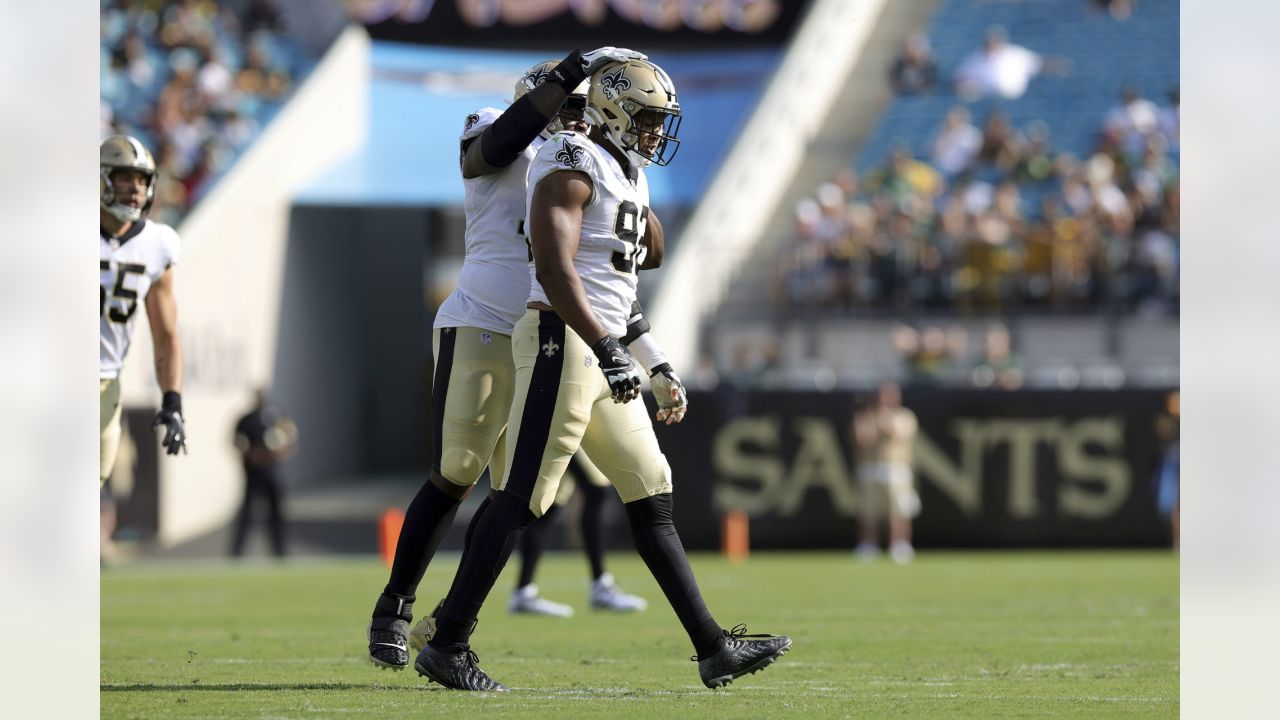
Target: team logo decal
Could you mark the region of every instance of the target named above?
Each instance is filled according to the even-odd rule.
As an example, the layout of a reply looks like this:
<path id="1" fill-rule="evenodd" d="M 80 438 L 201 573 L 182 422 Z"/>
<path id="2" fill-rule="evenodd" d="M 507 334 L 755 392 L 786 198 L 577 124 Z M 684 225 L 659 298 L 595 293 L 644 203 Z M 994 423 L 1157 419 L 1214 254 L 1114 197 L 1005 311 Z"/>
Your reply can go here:
<path id="1" fill-rule="evenodd" d="M 584 367 L 591 367 L 593 364 L 593 357 L 590 355 L 586 355 L 584 358 Z"/>
<path id="2" fill-rule="evenodd" d="M 479 337 L 481 344 L 491 344 L 492 340 L 491 334 L 487 332 L 482 332 Z"/>
<path id="3" fill-rule="evenodd" d="M 547 341 L 544 345 L 541 346 L 544 355 L 549 358 L 555 355 L 560 350 L 560 345 L 558 344 L 552 339 Z"/>
<path id="4" fill-rule="evenodd" d="M 525 76 L 525 81 L 528 86 L 532 88 L 540 85 L 547 81 L 550 76 L 550 73 L 544 70 L 538 69 L 531 72 Z"/>
<path id="5" fill-rule="evenodd" d="M 561 150 L 556 153 L 555 158 L 556 161 L 568 167 L 577 168 L 581 163 L 584 150 L 581 146 L 566 142 L 563 146 Z"/>
<path id="6" fill-rule="evenodd" d="M 465 122 L 464 128 L 464 132 L 468 131 L 477 123 L 479 119 L 479 115 L 475 113 L 467 115 Z"/>
<path id="7" fill-rule="evenodd" d="M 614 72 L 605 74 L 600 81 L 602 88 L 602 92 L 611 100 L 616 98 L 622 91 L 631 88 L 632 84 L 630 80 L 625 76 L 625 67 L 620 67 Z"/>

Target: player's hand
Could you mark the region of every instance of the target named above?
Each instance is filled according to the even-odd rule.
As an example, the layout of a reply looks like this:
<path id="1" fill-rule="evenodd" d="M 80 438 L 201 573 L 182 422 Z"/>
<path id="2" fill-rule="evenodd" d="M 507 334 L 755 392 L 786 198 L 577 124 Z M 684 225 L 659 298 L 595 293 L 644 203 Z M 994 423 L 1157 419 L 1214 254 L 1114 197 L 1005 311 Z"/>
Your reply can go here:
<path id="1" fill-rule="evenodd" d="M 681 422 L 686 414 L 688 406 L 687 395 L 682 382 L 675 373 L 670 364 L 665 362 L 653 368 L 651 375 L 651 388 L 659 409 L 655 416 L 656 421 L 664 422 L 668 425 Z"/>
<path id="2" fill-rule="evenodd" d="M 641 381 L 639 372 L 629 352 L 621 344 L 618 339 L 611 335 L 607 335 L 590 346 L 608 383 L 614 403 L 626 403 L 639 397 Z"/>
<path id="3" fill-rule="evenodd" d="M 161 409 L 152 423 L 152 428 L 157 429 L 163 426 L 165 430 L 162 440 L 162 444 L 168 455 L 178 455 L 180 450 L 184 455 L 187 451 L 186 438 L 181 408 L 181 400 L 178 393 L 170 391 L 165 393 Z"/>
<path id="4" fill-rule="evenodd" d="M 609 46 L 605 46 L 583 54 L 582 59 L 584 72 L 589 76 L 605 64 L 616 62 L 624 62 L 628 60 L 647 60 L 647 55 L 625 48 L 620 48 Z"/>

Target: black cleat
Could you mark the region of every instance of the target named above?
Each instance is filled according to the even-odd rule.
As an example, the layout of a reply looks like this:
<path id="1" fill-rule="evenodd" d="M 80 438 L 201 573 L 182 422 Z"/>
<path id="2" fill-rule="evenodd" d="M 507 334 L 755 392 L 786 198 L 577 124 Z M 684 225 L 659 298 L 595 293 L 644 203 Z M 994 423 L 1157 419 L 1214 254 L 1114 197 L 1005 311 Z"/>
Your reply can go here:
<path id="1" fill-rule="evenodd" d="M 447 653 L 427 645 L 418 655 L 415 662 L 415 668 L 419 674 L 450 689 L 474 691 L 508 691 L 507 687 L 489 677 L 478 665 L 478 658 L 474 652 L 469 649 L 458 653 Z"/>
<path id="2" fill-rule="evenodd" d="M 698 663 L 700 677 L 708 688 L 719 688 L 744 675 L 754 673 L 771 664 L 790 649 L 792 642 L 789 637 L 760 634 L 747 635 L 745 624 L 739 624 L 730 631 L 725 631 L 714 652 L 704 657 L 693 657 Z"/>
<path id="3" fill-rule="evenodd" d="M 378 599 L 367 631 L 368 645 L 368 657 L 373 664 L 384 669 L 402 670 L 409 664 L 408 642 L 409 624 L 412 620 L 413 596 L 400 596 L 384 592 Z"/>

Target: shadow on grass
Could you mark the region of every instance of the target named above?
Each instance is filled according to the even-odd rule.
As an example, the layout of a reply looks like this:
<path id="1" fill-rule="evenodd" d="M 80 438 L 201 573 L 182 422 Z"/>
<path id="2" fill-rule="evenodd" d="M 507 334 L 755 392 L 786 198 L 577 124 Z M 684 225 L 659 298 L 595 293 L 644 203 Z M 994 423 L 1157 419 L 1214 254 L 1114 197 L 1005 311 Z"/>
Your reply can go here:
<path id="1" fill-rule="evenodd" d="M 216 683 L 160 684 L 138 683 L 100 684 L 100 692 L 174 692 L 205 691 L 224 692 L 302 690 L 335 691 L 397 689 L 419 690 L 427 688 L 393 686 L 364 683 L 330 682 L 326 683 Z"/>

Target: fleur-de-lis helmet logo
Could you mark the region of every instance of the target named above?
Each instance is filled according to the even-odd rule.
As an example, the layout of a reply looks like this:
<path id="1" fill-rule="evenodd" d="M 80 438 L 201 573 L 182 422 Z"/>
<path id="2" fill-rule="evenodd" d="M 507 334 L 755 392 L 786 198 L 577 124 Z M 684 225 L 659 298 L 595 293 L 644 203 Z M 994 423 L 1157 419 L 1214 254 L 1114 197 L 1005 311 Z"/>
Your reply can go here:
<path id="1" fill-rule="evenodd" d="M 613 72 L 604 74 L 600 80 L 602 92 L 610 99 L 616 99 L 621 92 L 631 88 L 632 84 L 630 79 L 625 76 L 625 71 L 626 67 L 622 66 Z"/>
<path id="2" fill-rule="evenodd" d="M 477 123 L 479 119 L 479 115 L 476 113 L 472 113 L 467 116 L 465 121 L 464 132 L 469 130 Z"/>
<path id="3" fill-rule="evenodd" d="M 544 83 L 550 76 L 549 72 L 539 67 L 534 67 L 525 77 L 525 81 L 528 87 L 536 87 Z"/>
<path id="4" fill-rule="evenodd" d="M 570 167 L 577 168 L 582 161 L 583 148 L 575 144 L 566 142 L 560 150 L 556 153 L 555 158 L 556 161 Z"/>

